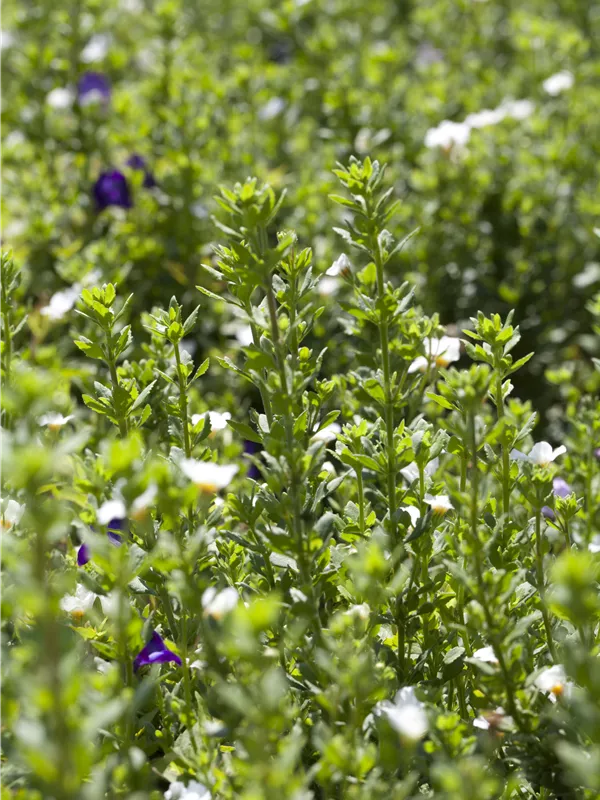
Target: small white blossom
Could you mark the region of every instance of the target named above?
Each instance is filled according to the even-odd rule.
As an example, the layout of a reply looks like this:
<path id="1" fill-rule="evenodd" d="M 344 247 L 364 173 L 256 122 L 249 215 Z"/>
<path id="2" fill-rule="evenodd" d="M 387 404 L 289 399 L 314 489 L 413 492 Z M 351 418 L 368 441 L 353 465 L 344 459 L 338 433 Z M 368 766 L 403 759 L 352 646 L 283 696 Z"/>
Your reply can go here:
<path id="1" fill-rule="evenodd" d="M 551 96 L 555 96 L 571 88 L 574 83 L 574 78 L 571 72 L 567 71 L 560 71 L 545 80 L 542 85 L 545 92 Z"/>
<path id="2" fill-rule="evenodd" d="M 40 310 L 40 313 L 52 320 L 60 320 L 73 308 L 79 296 L 81 289 L 80 284 L 75 284 L 67 289 L 59 291 L 52 296 L 48 304 Z"/>
<path id="3" fill-rule="evenodd" d="M 46 98 L 46 103 L 51 107 L 57 109 L 65 109 L 71 107 L 75 98 L 75 94 L 71 89 L 63 87 L 57 87 L 49 92 Z"/>
<path id="4" fill-rule="evenodd" d="M 418 509 L 414 506 L 402 506 L 399 510 L 406 512 L 410 517 L 412 527 L 416 524 L 420 517 L 420 513 Z"/>
<path id="5" fill-rule="evenodd" d="M 473 722 L 473 727 L 483 730 L 488 730 L 492 727 L 497 727 L 499 723 L 503 722 L 505 718 L 505 713 L 503 707 L 497 707 L 495 711 L 486 712 L 475 719 Z M 506 721 L 512 721 L 512 718 L 508 717 L 507 716 Z"/>
<path id="6" fill-rule="evenodd" d="M 527 461 L 538 466 L 546 466 L 551 463 L 559 456 L 568 451 L 564 445 L 554 449 L 548 442 L 542 441 L 535 444 L 531 450 L 527 455 L 518 450 L 513 449 L 510 454 L 511 458 L 518 460 L 522 460 Z"/>
<path id="7" fill-rule="evenodd" d="M 497 664 L 498 660 L 495 654 L 493 647 L 489 646 L 484 647 L 479 649 L 473 653 L 473 658 L 483 662 Z"/>
<path id="8" fill-rule="evenodd" d="M 430 494 L 426 494 L 423 501 L 430 506 L 436 514 L 444 515 L 449 511 L 454 508 L 448 496 L 446 495 L 433 496 Z"/>
<path id="9" fill-rule="evenodd" d="M 279 115 L 285 109 L 285 101 L 279 97 L 272 97 L 258 112 L 258 118 L 262 121 L 267 121 L 272 119 Z"/>
<path id="10" fill-rule="evenodd" d="M 342 613 L 347 616 L 356 616 L 362 620 L 367 621 L 370 616 L 370 607 L 367 603 L 357 604 L 352 605 Z"/>
<path id="11" fill-rule="evenodd" d="M 103 503 L 97 510 L 97 520 L 100 525 L 107 525 L 112 519 L 124 519 L 127 515 L 126 507 L 124 501 L 120 498 L 114 498 Z"/>
<path id="12" fill-rule="evenodd" d="M 593 553 L 600 552 L 600 534 L 594 534 L 588 546 L 588 550 Z"/>
<path id="13" fill-rule="evenodd" d="M 64 416 L 58 413 L 50 413 L 40 417 L 38 421 L 41 426 L 47 427 L 51 430 L 58 430 L 75 417 L 73 414 Z"/>
<path id="14" fill-rule="evenodd" d="M 434 148 L 439 147 L 445 150 L 450 150 L 453 146 L 460 147 L 466 145 L 470 137 L 470 128 L 468 124 L 444 120 L 437 127 L 429 129 L 426 133 L 425 138 L 425 146 L 428 148 Z"/>
<path id="15" fill-rule="evenodd" d="M 339 277 L 331 277 L 326 275 L 320 278 L 317 288 L 320 295 L 323 296 L 331 296 L 337 293 L 341 285 Z"/>
<path id="16" fill-rule="evenodd" d="M 408 372 L 411 373 L 418 371 L 424 372 L 432 363 L 439 367 L 445 367 L 460 358 L 460 340 L 455 337 L 442 336 L 440 339 L 425 338 L 424 343 L 424 348 L 427 355 L 418 357 L 413 361 L 409 367 Z"/>
<path id="17" fill-rule="evenodd" d="M 112 604 L 109 596 L 99 595 L 91 591 L 81 584 L 78 584 L 74 594 L 63 596 L 60 602 L 61 609 L 72 616 L 81 617 L 92 608 L 96 598 L 100 598 L 100 602 L 103 610 L 106 614 L 110 611 Z"/>
<path id="18" fill-rule="evenodd" d="M 3 50 L 13 45 L 15 41 L 15 37 L 10 31 L 6 30 L 0 30 L 0 49 Z"/>
<path id="19" fill-rule="evenodd" d="M 332 264 L 325 273 L 325 275 L 333 277 L 337 276 L 341 274 L 346 271 L 351 269 L 351 263 L 346 254 L 341 254 Z"/>
<path id="20" fill-rule="evenodd" d="M 145 517 L 148 507 L 152 505 L 158 491 L 158 487 L 152 482 L 142 494 L 135 498 L 131 505 L 130 514 L 133 519 L 139 520 Z"/>
<path id="21" fill-rule="evenodd" d="M 551 702 L 556 703 L 558 697 L 569 694 L 572 684 L 567 679 L 563 665 L 555 665 L 542 671 L 536 678 L 534 682 L 537 688 L 548 695 Z"/>
<path id="22" fill-rule="evenodd" d="M 495 109 L 485 109 L 468 115 L 465 120 L 465 124 L 473 129 L 477 129 L 495 125 L 502 121 L 506 115 L 506 111 L 501 106 Z"/>
<path id="23" fill-rule="evenodd" d="M 210 792 L 205 785 L 191 779 L 186 786 L 183 782 L 177 781 L 171 783 L 169 788 L 164 795 L 164 800 L 210 800 L 211 796 Z"/>
<path id="24" fill-rule="evenodd" d="M 9 499 L 6 506 L 0 515 L 1 520 L 0 529 L 4 530 L 8 530 L 19 523 L 25 511 L 25 506 L 18 503 L 13 499 Z"/>
<path id="25" fill-rule="evenodd" d="M 419 478 L 419 472 L 417 464 L 413 462 L 400 470 L 400 472 L 410 485 Z M 435 457 L 425 466 L 424 471 L 425 477 L 429 477 L 435 473 L 439 466 L 439 458 Z"/>
<path id="26" fill-rule="evenodd" d="M 428 730 L 428 722 L 423 703 L 417 699 L 413 687 L 404 687 L 397 694 L 393 703 L 387 702 L 381 704 L 381 710 L 387 717 L 392 727 L 404 737 L 415 741 L 424 737 Z"/>
<path id="27" fill-rule="evenodd" d="M 239 595 L 235 588 L 229 587 L 223 590 L 219 591 L 214 587 L 210 587 L 202 594 L 202 604 L 205 616 L 209 616 L 219 620 L 235 608 L 239 600 Z"/>
<path id="28" fill-rule="evenodd" d="M 215 493 L 229 485 L 239 468 L 234 465 L 220 465 L 213 462 L 198 461 L 194 459 L 183 459 L 180 463 L 180 467 L 184 474 L 202 491 Z"/>
<path id="29" fill-rule="evenodd" d="M 83 50 L 80 55 L 80 60 L 84 63 L 91 63 L 102 60 L 107 54 L 110 43 L 110 36 L 106 34 L 95 34 L 89 41 Z"/>
<path id="30" fill-rule="evenodd" d="M 505 111 L 506 116 L 520 121 L 530 116 L 535 111 L 535 105 L 531 100 L 525 99 L 520 100 L 505 100 L 500 107 Z"/>
<path id="31" fill-rule="evenodd" d="M 341 431 L 341 426 L 337 423 L 334 422 L 318 431 L 311 437 L 311 441 L 315 442 L 319 441 L 328 442 L 335 440 Z"/>
<path id="32" fill-rule="evenodd" d="M 207 412 L 209 417 L 212 432 L 215 432 L 226 429 L 228 427 L 227 423 L 231 416 L 232 415 L 228 412 L 207 411 L 206 413 L 193 415 L 191 419 L 193 425 L 196 425 L 200 420 L 204 419 Z"/>

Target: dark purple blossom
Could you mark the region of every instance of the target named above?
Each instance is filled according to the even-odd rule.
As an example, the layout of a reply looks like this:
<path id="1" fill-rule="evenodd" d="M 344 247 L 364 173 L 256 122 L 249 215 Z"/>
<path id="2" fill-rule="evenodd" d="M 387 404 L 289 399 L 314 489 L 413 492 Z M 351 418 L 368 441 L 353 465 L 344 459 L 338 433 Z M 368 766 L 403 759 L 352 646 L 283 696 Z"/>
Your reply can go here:
<path id="1" fill-rule="evenodd" d="M 96 72 L 85 72 L 79 80 L 77 87 L 77 94 L 80 105 L 85 105 L 98 99 L 105 103 L 109 102 L 111 95 L 111 87 L 109 81 L 103 74 Z"/>
<path id="2" fill-rule="evenodd" d="M 83 566 L 89 562 L 90 558 L 90 552 L 88 544 L 82 544 L 79 548 L 77 554 L 77 562 L 78 566 Z"/>
<path id="3" fill-rule="evenodd" d="M 101 174 L 94 185 L 94 193 L 97 209 L 100 211 L 110 206 L 116 206 L 124 208 L 128 208 L 132 207 L 132 203 L 130 191 L 125 176 L 120 172 L 116 170 L 112 170 Z"/>
<path id="4" fill-rule="evenodd" d="M 156 182 L 153 175 L 148 168 L 145 160 L 140 154 L 134 154 L 129 157 L 126 163 L 131 169 L 136 170 L 144 171 L 144 175 L 143 186 L 146 188 L 151 188 L 156 186 Z"/>
<path id="5" fill-rule="evenodd" d="M 250 455 L 254 455 L 260 452 L 262 448 L 260 444 L 249 440 L 244 440 L 244 453 Z M 260 480 L 261 474 L 258 468 L 255 464 L 251 463 L 250 464 L 247 475 L 250 478 L 254 480 Z"/>
<path id="6" fill-rule="evenodd" d="M 133 666 L 136 672 L 142 666 L 160 663 L 174 662 L 181 666 L 182 662 L 179 656 L 167 648 L 161 636 L 155 631 L 150 640 L 142 649 L 135 658 Z"/>
<path id="7" fill-rule="evenodd" d="M 555 477 L 553 480 L 553 494 L 558 497 L 563 498 L 567 497 L 572 491 L 568 483 L 562 477 Z M 555 514 L 552 508 L 545 506 L 542 509 L 543 516 L 551 520 L 555 520 Z"/>
<path id="8" fill-rule="evenodd" d="M 109 521 L 107 527 L 107 534 L 112 543 L 119 546 L 122 542 L 122 536 L 120 532 L 123 530 L 125 524 L 125 520 L 120 518 L 114 518 Z"/>

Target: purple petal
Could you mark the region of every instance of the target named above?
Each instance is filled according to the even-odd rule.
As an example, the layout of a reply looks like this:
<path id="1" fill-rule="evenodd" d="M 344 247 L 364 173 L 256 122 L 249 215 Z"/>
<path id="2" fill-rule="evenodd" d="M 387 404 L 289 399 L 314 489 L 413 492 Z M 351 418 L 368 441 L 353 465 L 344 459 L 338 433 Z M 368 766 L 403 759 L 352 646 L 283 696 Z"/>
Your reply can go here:
<path id="1" fill-rule="evenodd" d="M 77 554 L 77 562 L 80 567 L 88 563 L 90 559 L 90 553 L 89 548 L 87 544 L 82 544 L 79 548 Z"/>
<path id="2" fill-rule="evenodd" d="M 244 453 L 251 455 L 259 453 L 262 449 L 261 445 L 255 442 L 248 440 L 244 440 Z M 258 480 L 262 477 L 260 471 L 255 464 L 250 464 L 247 475 L 250 478 L 254 480 Z"/>
<path id="3" fill-rule="evenodd" d="M 555 520 L 555 514 L 553 510 L 548 506 L 543 506 L 542 509 L 542 515 L 547 518 L 551 520 Z"/>
<path id="4" fill-rule="evenodd" d="M 100 211 L 110 206 L 115 206 L 125 208 L 132 208 L 132 202 L 129 188 L 125 176 L 120 172 L 116 170 L 112 170 L 101 174 L 94 185 L 93 190 L 97 208 Z"/>
<path id="5" fill-rule="evenodd" d="M 174 662 L 181 666 L 182 662 L 179 656 L 167 648 L 162 638 L 157 632 L 153 632 L 152 637 L 136 657 L 133 666 L 136 672 L 141 666 L 150 665 L 156 663 L 163 663 Z"/>
<path id="6" fill-rule="evenodd" d="M 563 498 L 567 496 L 572 492 L 571 488 L 567 482 L 563 478 L 559 477 L 555 477 L 553 480 L 553 493 L 557 496 Z"/>
<path id="7" fill-rule="evenodd" d="M 80 102 L 86 98 L 86 96 L 93 92 L 98 93 L 104 102 L 109 102 L 111 94 L 111 89 L 109 81 L 103 74 L 96 72 L 87 72 L 83 74 L 78 83 L 77 88 L 78 97 Z"/>

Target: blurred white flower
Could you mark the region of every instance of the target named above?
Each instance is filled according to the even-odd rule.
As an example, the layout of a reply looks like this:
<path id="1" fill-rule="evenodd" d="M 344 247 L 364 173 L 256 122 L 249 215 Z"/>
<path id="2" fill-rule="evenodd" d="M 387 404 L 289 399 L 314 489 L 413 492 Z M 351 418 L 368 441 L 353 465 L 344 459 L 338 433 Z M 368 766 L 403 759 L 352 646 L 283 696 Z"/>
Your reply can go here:
<path id="1" fill-rule="evenodd" d="M 412 483 L 419 479 L 419 472 L 417 464 L 413 462 L 400 470 L 400 472 L 407 481 L 408 483 Z M 439 466 L 439 458 L 435 457 L 425 466 L 424 471 L 425 477 L 429 477 L 435 473 Z"/>
<path id="2" fill-rule="evenodd" d="M 207 492 L 216 492 L 228 486 L 239 469 L 239 467 L 234 465 L 219 465 L 214 462 L 198 461 L 194 459 L 183 459 L 180 463 L 180 467 L 184 474 L 201 490 Z"/>
<path id="3" fill-rule="evenodd" d="M 594 534 L 588 546 L 588 550 L 593 553 L 600 552 L 600 534 Z"/>
<path id="4" fill-rule="evenodd" d="M 342 253 L 332 264 L 326 271 L 324 275 L 331 276 L 337 276 L 347 271 L 351 270 L 351 263 L 346 254 Z"/>
<path id="5" fill-rule="evenodd" d="M 563 665 L 555 665 L 542 671 L 536 678 L 534 682 L 537 688 L 548 695 L 551 702 L 556 703 L 559 696 L 568 696 L 572 687 L 572 683 L 567 679 Z"/>
<path id="6" fill-rule="evenodd" d="M 467 125 L 472 129 L 477 129 L 495 125 L 502 121 L 506 115 L 506 111 L 501 107 L 494 109 L 485 109 L 468 115 L 463 123 Z"/>
<path id="7" fill-rule="evenodd" d="M 193 425 L 195 425 L 206 416 L 207 412 L 209 417 L 211 426 L 211 431 L 215 432 L 226 429 L 228 427 L 227 423 L 230 418 L 231 420 L 231 414 L 228 412 L 209 411 L 202 414 L 194 414 L 191 419 Z"/>
<path id="8" fill-rule="evenodd" d="M 477 650 L 473 654 L 473 658 L 483 662 L 497 664 L 498 660 L 495 654 L 493 647 L 489 646 L 486 646 Z"/>
<path id="9" fill-rule="evenodd" d="M 318 283 L 318 291 L 321 296 L 331 296 L 337 293 L 341 284 L 339 278 L 325 275 L 326 276 L 321 277 Z"/>
<path id="10" fill-rule="evenodd" d="M 70 288 L 59 291 L 52 296 L 47 306 L 43 307 L 39 312 L 44 316 L 46 316 L 52 320 L 58 320 L 63 318 L 75 305 L 82 287 L 78 284 L 74 284 Z"/>
<path id="11" fill-rule="evenodd" d="M 130 516 L 135 520 L 142 520 L 146 515 L 148 507 L 152 505 L 158 491 L 158 487 L 152 482 L 143 493 L 134 499 L 131 505 Z"/>
<path id="12" fill-rule="evenodd" d="M 96 594 L 79 583 L 74 594 L 63 596 L 60 602 L 60 606 L 63 611 L 75 617 L 81 617 L 92 608 L 96 598 L 100 598 L 100 602 L 104 613 L 108 613 L 111 607 L 111 601 L 110 597 Z"/>
<path id="13" fill-rule="evenodd" d="M 75 97 L 75 93 L 70 88 L 57 87 L 49 92 L 46 98 L 46 103 L 51 107 L 57 109 L 65 109 L 71 107 Z"/>
<path id="14" fill-rule="evenodd" d="M 410 517 L 412 526 L 416 524 L 420 517 L 420 513 L 418 509 L 414 506 L 403 506 L 398 509 L 407 513 Z"/>
<path id="15" fill-rule="evenodd" d="M 424 498 L 424 502 L 430 506 L 434 512 L 441 515 L 445 515 L 450 510 L 454 508 L 448 496 L 446 495 L 433 496 L 427 493 Z"/>
<path id="16" fill-rule="evenodd" d="M 539 466 L 546 466 L 551 463 L 559 456 L 568 451 L 564 445 L 554 449 L 548 442 L 542 441 L 535 444 L 531 450 L 527 455 L 518 450 L 513 449 L 510 454 L 511 458 L 518 460 L 523 460 Z"/>
<path id="17" fill-rule="evenodd" d="M 107 525 L 112 519 L 124 519 L 127 515 L 126 507 L 124 501 L 120 498 L 115 498 L 105 502 L 98 508 L 96 516 L 97 520 L 100 525 Z"/>
<path id="18" fill-rule="evenodd" d="M 8 530 L 19 523 L 25 511 L 25 506 L 18 503 L 13 499 L 9 499 L 4 509 L 0 515 L 1 521 L 0 528 L 3 530 Z"/>
<path id="19" fill-rule="evenodd" d="M 285 101 L 279 97 L 272 97 L 258 112 L 258 118 L 262 121 L 268 121 L 279 115 L 285 109 Z"/>
<path id="20" fill-rule="evenodd" d="M 75 417 L 73 414 L 65 416 L 58 413 L 49 413 L 40 417 L 38 421 L 41 426 L 47 427 L 51 430 L 58 430 Z"/>
<path id="21" fill-rule="evenodd" d="M 427 148 L 431 148 L 440 147 L 445 150 L 450 150 L 453 146 L 462 147 L 467 144 L 470 137 L 470 128 L 467 124 L 444 120 L 437 127 L 429 129 L 426 133 L 424 143 Z"/>
<path id="22" fill-rule="evenodd" d="M 501 707 L 497 707 L 495 711 L 491 711 L 485 712 L 473 721 L 473 727 L 483 730 L 488 730 L 491 728 L 497 728 L 506 719 L 507 722 L 512 721 L 512 718 L 508 717 L 505 718 L 505 710 Z"/>
<path id="23" fill-rule="evenodd" d="M 368 620 L 370 616 L 370 607 L 367 603 L 357 604 L 352 605 L 342 613 L 347 616 L 355 616 L 364 621 Z"/>
<path id="24" fill-rule="evenodd" d="M 510 117 L 517 120 L 523 120 L 530 116 L 535 111 L 535 105 L 531 100 L 525 99 L 520 100 L 504 100 L 500 107 L 504 110 L 507 117 Z"/>
<path id="25" fill-rule="evenodd" d="M 335 440 L 341 431 L 341 426 L 337 423 L 334 422 L 318 431 L 311 437 L 311 441 L 316 442 L 320 441 L 325 442 L 329 442 Z"/>
<path id="26" fill-rule="evenodd" d="M 408 372 L 411 373 L 418 371 L 424 372 L 431 363 L 439 367 L 445 367 L 460 358 L 460 339 L 453 337 L 443 336 L 439 339 L 425 338 L 423 343 L 425 351 L 427 355 L 418 357 L 413 361 L 409 367 Z"/>
<path id="27" fill-rule="evenodd" d="M 574 77 L 570 71 L 560 71 L 545 80 L 542 85 L 545 92 L 551 96 L 555 96 L 571 88 L 574 83 Z"/>
<path id="28" fill-rule="evenodd" d="M 423 738 L 428 730 L 428 722 L 423 703 L 417 699 L 413 687 L 404 687 L 397 694 L 393 703 L 385 702 L 381 704 L 380 709 L 387 717 L 392 727 L 399 733 L 407 739 L 416 740 Z"/>
<path id="29" fill-rule="evenodd" d="M 186 786 L 183 782 L 177 781 L 171 783 L 169 788 L 164 795 L 164 800 L 211 800 L 211 795 L 206 786 L 194 780 L 190 780 Z"/>
<path id="30" fill-rule="evenodd" d="M 81 62 L 86 63 L 91 63 L 102 60 L 107 54 L 111 39 L 110 35 L 104 34 L 94 34 L 91 38 L 81 53 L 80 58 Z"/>
<path id="31" fill-rule="evenodd" d="M 209 616 L 219 620 L 235 608 L 239 600 L 239 595 L 235 588 L 231 587 L 219 591 L 214 587 L 210 587 L 202 594 L 202 604 L 205 616 Z"/>
<path id="32" fill-rule="evenodd" d="M 0 49 L 3 50 L 10 47 L 14 44 L 15 38 L 13 34 L 9 31 L 5 30 L 0 30 Z"/>

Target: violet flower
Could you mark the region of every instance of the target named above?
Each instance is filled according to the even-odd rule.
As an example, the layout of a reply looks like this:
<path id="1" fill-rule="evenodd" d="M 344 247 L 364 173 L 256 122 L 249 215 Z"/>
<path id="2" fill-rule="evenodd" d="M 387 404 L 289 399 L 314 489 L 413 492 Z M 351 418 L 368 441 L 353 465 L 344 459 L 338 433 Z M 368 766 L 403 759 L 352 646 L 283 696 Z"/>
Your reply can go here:
<path id="1" fill-rule="evenodd" d="M 87 72 L 82 75 L 77 85 L 77 94 L 79 105 L 87 105 L 94 102 L 100 101 L 106 104 L 110 101 L 111 93 L 111 87 L 109 81 L 103 74 L 96 72 Z"/>
<path id="2" fill-rule="evenodd" d="M 77 552 L 77 562 L 78 566 L 83 566 L 89 562 L 91 556 L 90 553 L 89 546 L 84 543 L 79 548 Z"/>
<path id="3" fill-rule="evenodd" d="M 110 520 L 107 526 L 107 535 L 112 544 L 119 547 L 122 543 L 123 539 L 121 532 L 123 530 L 126 520 L 119 518 L 115 518 Z M 89 562 L 91 558 L 91 553 L 89 545 L 84 543 L 79 548 L 77 552 L 77 562 L 78 566 L 83 566 Z"/>
<path id="4" fill-rule="evenodd" d="M 553 480 L 553 494 L 558 497 L 564 498 L 570 494 L 572 490 L 568 483 L 562 477 L 555 477 Z M 555 520 L 555 514 L 553 509 L 548 506 L 544 506 L 542 509 L 543 516 L 551 520 Z"/>
<path id="5" fill-rule="evenodd" d="M 253 455 L 259 453 L 262 449 L 261 445 L 255 442 L 248 440 L 244 440 L 244 454 Z M 261 472 L 255 464 L 251 463 L 246 476 L 256 481 L 261 478 Z"/>
<path id="6" fill-rule="evenodd" d="M 144 172 L 143 188 L 152 188 L 157 185 L 153 175 L 148 168 L 145 160 L 140 154 L 132 154 L 127 161 L 126 165 L 133 170 L 140 171 Z"/>
<path id="7" fill-rule="evenodd" d="M 128 184 L 124 175 L 119 170 L 112 170 L 101 174 L 94 185 L 93 190 L 97 208 L 99 212 L 110 206 L 115 206 L 123 208 L 132 208 L 132 200 Z"/>
<path id="8" fill-rule="evenodd" d="M 138 654 L 134 660 L 133 667 L 135 672 L 142 666 L 151 665 L 157 663 L 163 663 L 174 662 L 181 666 L 182 662 L 179 656 L 167 648 L 162 638 L 157 632 L 153 632 L 151 639 L 147 643 Z"/>

